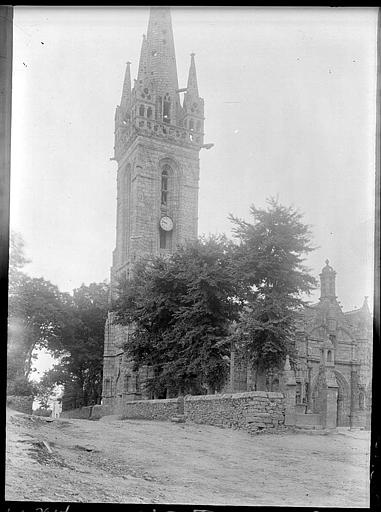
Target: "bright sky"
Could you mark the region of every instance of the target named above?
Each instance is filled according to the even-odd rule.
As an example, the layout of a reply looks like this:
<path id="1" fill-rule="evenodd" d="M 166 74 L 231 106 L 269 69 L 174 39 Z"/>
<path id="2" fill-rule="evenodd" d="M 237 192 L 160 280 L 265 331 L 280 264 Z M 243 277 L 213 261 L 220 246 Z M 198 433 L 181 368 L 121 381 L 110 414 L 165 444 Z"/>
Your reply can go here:
<path id="1" fill-rule="evenodd" d="M 306 261 L 317 277 L 327 257 L 337 272 L 337 294 L 345 309 L 361 306 L 364 295 L 372 295 L 375 151 L 376 46 L 377 8 L 233 9 L 173 8 L 172 15 L 180 87 L 185 87 L 191 52 L 195 52 L 200 95 L 205 99 L 205 141 L 216 144 L 211 150 L 200 152 L 199 233 L 230 233 L 229 213 L 248 218 L 249 205 L 264 206 L 267 197 L 278 195 L 281 203 L 299 208 L 312 228 L 317 249 Z M 11 196 L 11 227 L 24 235 L 27 255 L 33 261 L 25 268 L 32 276 L 43 276 L 65 291 L 108 277 L 115 240 L 116 198 L 116 163 L 112 162 L 115 108 L 120 100 L 126 60 L 132 61 L 132 76 L 136 77 L 142 35 L 147 29 L 149 8 L 128 8 L 16 7 L 14 18 L 14 43 Z"/>

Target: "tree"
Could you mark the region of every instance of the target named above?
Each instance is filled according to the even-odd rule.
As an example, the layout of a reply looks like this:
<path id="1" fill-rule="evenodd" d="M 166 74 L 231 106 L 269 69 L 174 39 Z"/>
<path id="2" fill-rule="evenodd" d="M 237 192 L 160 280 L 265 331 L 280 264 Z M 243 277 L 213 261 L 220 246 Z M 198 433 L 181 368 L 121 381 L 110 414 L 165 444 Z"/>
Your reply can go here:
<path id="1" fill-rule="evenodd" d="M 8 313 L 8 343 L 7 366 L 8 393 L 27 394 L 33 393 L 33 387 L 29 381 L 34 354 L 36 349 L 47 348 L 51 351 L 59 352 L 62 347 L 61 343 L 63 338 L 70 335 L 69 308 L 71 300 L 69 294 L 62 294 L 56 286 L 42 278 L 31 278 L 21 270 L 28 261 L 24 254 L 24 243 L 21 235 L 12 232 L 10 248 L 9 290 Z"/>
<path id="2" fill-rule="evenodd" d="M 28 380 L 31 370 L 33 354 L 35 350 L 45 348 L 52 352 L 60 353 L 63 347 L 63 338 L 72 336 L 70 321 L 70 305 L 71 299 L 68 294 L 62 294 L 56 286 L 42 278 L 34 278 L 24 275 L 19 281 L 18 286 L 13 288 L 9 295 L 9 322 L 8 369 L 10 373 L 8 377 L 12 379 L 12 373 L 14 372 Z"/>
<path id="3" fill-rule="evenodd" d="M 65 389 L 76 389 L 84 405 L 91 403 L 99 403 L 102 392 L 102 374 L 103 362 L 104 330 L 108 309 L 108 285 L 104 283 L 92 283 L 87 286 L 83 284 L 80 288 L 74 290 L 70 310 L 70 323 L 72 335 L 63 338 L 62 343 L 63 352 L 57 365 L 45 374 L 41 381 L 40 386 L 48 392 L 57 384 L 65 385 Z"/>
<path id="4" fill-rule="evenodd" d="M 125 349 L 135 362 L 135 370 L 147 364 L 152 370 L 153 374 L 148 387 L 158 396 L 163 396 L 166 390 L 171 396 L 180 393 L 190 393 L 197 394 L 205 392 L 205 387 L 211 390 L 218 389 L 224 383 L 228 369 L 227 357 L 228 349 L 225 342 L 230 322 L 237 318 L 236 284 L 232 273 L 230 256 L 232 245 L 223 236 L 203 239 L 180 248 L 168 258 L 156 258 L 139 262 L 135 267 L 133 277 L 120 283 L 118 299 L 113 306 L 119 322 L 125 325 L 133 324 L 134 328 Z"/>
<path id="5" fill-rule="evenodd" d="M 76 383 L 85 397 L 85 401 L 94 400 L 99 401 L 101 395 L 104 329 L 108 306 L 108 286 L 104 283 L 84 285 L 74 291 L 72 296 L 67 293 L 63 293 L 54 285 L 43 278 L 32 278 L 23 272 L 23 267 L 28 261 L 24 254 L 24 242 L 19 234 L 13 233 L 11 238 L 8 321 L 8 349 L 7 374 L 9 394 L 30 394 L 47 395 L 56 384 Z M 33 359 L 37 351 L 44 348 L 59 359 L 59 363 L 43 380 L 38 386 L 31 383 L 30 378 Z"/>
<path id="6" fill-rule="evenodd" d="M 301 294 L 308 294 L 317 283 L 309 273 L 309 269 L 303 265 L 304 256 L 314 249 L 311 245 L 311 233 L 309 227 L 302 223 L 302 215 L 293 208 L 280 205 L 277 200 L 270 198 L 268 202 L 268 209 L 257 208 L 253 205 L 249 211 L 255 221 L 251 223 L 230 215 L 234 235 L 238 240 L 234 256 L 236 278 L 241 282 L 240 291 L 245 304 L 235 331 L 231 338 L 256 369 L 256 376 L 262 375 L 268 370 L 278 368 L 285 358 L 286 354 L 294 355 L 294 329 L 298 313 L 305 304 Z"/>
<path id="7" fill-rule="evenodd" d="M 20 233 L 13 231 L 12 230 L 10 239 L 9 264 L 9 286 L 10 290 L 18 286 L 19 279 L 26 275 L 24 273 L 22 270 L 26 264 L 30 262 L 25 255 L 25 244 L 23 239 Z"/>

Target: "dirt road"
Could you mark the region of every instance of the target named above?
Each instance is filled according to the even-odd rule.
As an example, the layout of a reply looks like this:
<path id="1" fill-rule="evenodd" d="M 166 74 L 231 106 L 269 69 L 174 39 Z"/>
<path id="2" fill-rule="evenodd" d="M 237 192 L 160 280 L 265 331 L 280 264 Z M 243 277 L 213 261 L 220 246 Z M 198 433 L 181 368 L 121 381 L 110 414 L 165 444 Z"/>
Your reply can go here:
<path id="1" fill-rule="evenodd" d="M 244 432 L 203 425 L 131 420 L 120 420 L 114 417 L 106 417 L 98 421 L 76 420 L 55 420 L 50 422 L 7 410 L 6 492 L 6 500 L 29 501 L 110 502 L 120 503 L 215 504 L 251 505 L 363 507 L 369 506 L 368 478 L 369 454 L 369 433 L 345 431 L 327 435 L 301 433 L 263 434 L 252 436 Z"/>

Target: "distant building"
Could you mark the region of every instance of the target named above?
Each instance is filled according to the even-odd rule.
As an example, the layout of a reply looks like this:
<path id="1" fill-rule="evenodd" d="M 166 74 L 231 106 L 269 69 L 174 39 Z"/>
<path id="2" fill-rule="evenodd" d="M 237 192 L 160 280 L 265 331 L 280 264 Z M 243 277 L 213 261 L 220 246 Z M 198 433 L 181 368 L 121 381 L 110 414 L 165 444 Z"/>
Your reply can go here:
<path id="1" fill-rule="evenodd" d="M 119 278 L 123 275 L 129 277 L 132 265 L 142 256 L 166 255 L 172 253 L 178 245 L 197 239 L 198 215 L 199 151 L 203 145 L 204 103 L 198 92 L 194 53 L 191 58 L 187 87 L 179 89 L 170 11 L 168 8 L 151 8 L 147 34 L 143 39 L 137 77 L 131 89 L 130 63 L 127 64 L 120 105 L 116 109 L 114 159 L 118 162 L 117 179 L 117 202 L 116 247 L 113 253 L 110 288 L 112 293 Z M 110 313 L 106 322 L 105 336 L 102 403 L 108 403 L 116 399 L 137 399 L 145 396 L 143 388 L 144 382 L 149 375 L 149 369 L 142 369 L 137 373 L 133 371 L 131 362 L 124 353 L 123 346 L 128 340 L 129 328 L 116 324 L 114 315 Z M 184 93 L 183 102 L 180 101 L 180 93 Z"/>
<path id="2" fill-rule="evenodd" d="M 327 261 L 320 275 L 321 295 L 318 303 L 305 308 L 296 331 L 296 349 L 297 357 L 295 370 L 296 378 L 296 400 L 299 412 L 310 413 L 320 413 L 323 406 L 321 402 L 322 383 L 320 378 L 322 368 L 328 368 L 330 373 L 330 386 L 337 391 L 336 426 L 369 426 L 371 405 L 372 357 L 372 318 L 366 298 L 361 308 L 343 313 L 335 292 L 335 283 L 336 273 Z M 233 385 L 229 388 L 234 392 L 252 390 L 254 378 L 247 364 L 238 358 L 233 373 Z M 275 391 L 280 389 L 282 376 L 278 373 L 266 375 L 266 386 L 268 390 Z"/>

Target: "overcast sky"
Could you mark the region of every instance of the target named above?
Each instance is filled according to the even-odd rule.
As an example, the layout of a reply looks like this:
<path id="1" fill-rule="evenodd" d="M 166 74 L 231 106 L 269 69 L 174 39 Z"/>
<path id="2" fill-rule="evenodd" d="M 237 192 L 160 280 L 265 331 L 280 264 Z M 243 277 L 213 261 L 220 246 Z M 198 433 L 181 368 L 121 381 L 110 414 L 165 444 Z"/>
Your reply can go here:
<path id="1" fill-rule="evenodd" d="M 172 17 L 180 88 L 185 87 L 191 52 L 195 52 L 200 95 L 205 99 L 205 141 L 216 145 L 200 152 L 199 234 L 230 232 L 229 213 L 248 218 L 249 205 L 265 206 L 266 197 L 278 195 L 282 204 L 295 206 L 303 212 L 305 221 L 311 225 L 317 250 L 306 260 L 316 277 L 327 259 L 337 272 L 337 294 L 345 309 L 361 306 L 364 296 L 373 294 L 373 248 L 375 149 L 376 47 L 377 10 L 373 8 L 238 9 L 172 8 Z M 11 200 L 11 227 L 23 235 L 28 257 L 33 261 L 25 268 L 28 273 L 48 279 L 65 291 L 108 278 L 112 252 L 115 246 L 116 196 L 116 163 L 109 159 L 113 156 L 115 107 L 120 101 L 126 60 L 132 61 L 132 76 L 136 77 L 142 34 L 147 31 L 149 8 L 28 8 L 15 6 L 14 22 Z"/>

